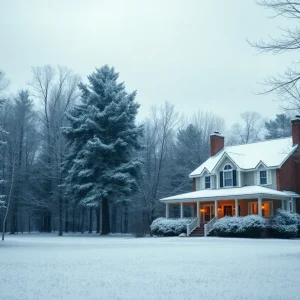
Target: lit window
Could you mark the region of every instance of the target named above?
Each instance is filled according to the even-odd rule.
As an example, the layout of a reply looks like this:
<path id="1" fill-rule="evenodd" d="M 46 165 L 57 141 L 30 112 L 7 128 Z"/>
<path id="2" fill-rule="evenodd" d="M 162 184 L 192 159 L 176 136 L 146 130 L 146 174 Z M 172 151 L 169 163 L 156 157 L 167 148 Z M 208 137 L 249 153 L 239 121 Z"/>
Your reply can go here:
<path id="1" fill-rule="evenodd" d="M 210 179 L 211 180 L 210 176 L 206 176 L 205 179 L 205 189 L 210 189 L 211 185 Z"/>
<path id="2" fill-rule="evenodd" d="M 250 203 L 250 214 L 258 214 L 258 204 L 256 203 Z"/>
<path id="3" fill-rule="evenodd" d="M 261 210 L 262 212 L 262 216 L 265 217 L 269 217 L 273 215 L 273 207 L 272 202 L 262 202 Z M 258 203 L 256 202 L 250 202 L 248 206 L 248 214 L 258 214 Z"/>
<path id="4" fill-rule="evenodd" d="M 271 203 L 269 202 L 263 202 L 262 205 L 262 216 L 265 217 L 270 217 L 271 215 Z"/>
<path id="5" fill-rule="evenodd" d="M 229 187 L 233 186 L 233 173 L 232 166 L 228 164 L 229 165 L 225 165 L 224 170 L 224 185 L 225 187 Z"/>
<path id="6" fill-rule="evenodd" d="M 260 184 L 262 185 L 267 184 L 267 171 L 265 170 L 261 171 L 260 172 Z"/>

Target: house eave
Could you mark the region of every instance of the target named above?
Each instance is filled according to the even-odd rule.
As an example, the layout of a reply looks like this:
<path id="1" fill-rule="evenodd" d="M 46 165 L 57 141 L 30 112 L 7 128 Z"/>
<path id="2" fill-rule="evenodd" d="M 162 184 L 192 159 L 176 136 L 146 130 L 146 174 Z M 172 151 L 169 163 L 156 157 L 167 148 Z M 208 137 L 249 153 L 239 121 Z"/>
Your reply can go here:
<path id="1" fill-rule="evenodd" d="M 185 198 L 179 199 L 173 200 L 175 199 L 166 200 L 160 199 L 161 202 L 166 203 L 174 203 L 184 202 L 182 203 L 191 202 L 202 202 L 227 200 L 231 200 L 235 199 L 242 200 L 246 200 L 260 198 L 270 199 L 277 200 L 287 200 L 291 198 L 290 196 L 278 196 L 270 194 L 259 193 L 257 194 L 248 194 L 236 196 L 219 196 L 213 197 L 215 196 L 210 197 L 192 198 Z"/>

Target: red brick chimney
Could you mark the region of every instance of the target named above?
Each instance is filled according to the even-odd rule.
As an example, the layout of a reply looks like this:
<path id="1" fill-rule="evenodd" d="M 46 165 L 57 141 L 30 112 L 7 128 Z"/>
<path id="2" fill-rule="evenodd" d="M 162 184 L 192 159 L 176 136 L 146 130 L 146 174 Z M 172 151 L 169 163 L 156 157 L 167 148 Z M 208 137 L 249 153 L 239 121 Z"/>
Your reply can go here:
<path id="1" fill-rule="evenodd" d="M 221 132 L 214 132 L 214 133 L 210 135 L 210 148 L 211 156 L 213 156 L 218 153 L 218 152 L 224 148 L 224 137 L 219 133 Z M 300 131 L 300 126 L 299 129 Z M 300 119 L 299 120 L 300 122 Z"/>
<path id="2" fill-rule="evenodd" d="M 294 119 L 293 118 L 291 122 L 292 124 L 292 137 L 293 145 L 299 144 L 300 146 L 300 117 L 298 114 Z"/>

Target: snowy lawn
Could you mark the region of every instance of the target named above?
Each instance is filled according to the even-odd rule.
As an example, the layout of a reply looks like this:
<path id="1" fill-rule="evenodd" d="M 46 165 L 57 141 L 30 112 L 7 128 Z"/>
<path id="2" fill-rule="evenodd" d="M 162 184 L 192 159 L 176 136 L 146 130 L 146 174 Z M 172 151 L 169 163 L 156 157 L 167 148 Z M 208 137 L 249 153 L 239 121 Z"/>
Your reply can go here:
<path id="1" fill-rule="evenodd" d="M 221 299 L 254 300 L 300 299 L 300 240 L 281 240 L 263 239 L 259 240 L 220 238 L 156 238 L 106 237 L 79 235 L 59 237 L 53 235 L 26 234 L 14 236 L 6 236 L 6 241 L 0 244 L 0 299 L 101 299 L 165 299 Z"/>

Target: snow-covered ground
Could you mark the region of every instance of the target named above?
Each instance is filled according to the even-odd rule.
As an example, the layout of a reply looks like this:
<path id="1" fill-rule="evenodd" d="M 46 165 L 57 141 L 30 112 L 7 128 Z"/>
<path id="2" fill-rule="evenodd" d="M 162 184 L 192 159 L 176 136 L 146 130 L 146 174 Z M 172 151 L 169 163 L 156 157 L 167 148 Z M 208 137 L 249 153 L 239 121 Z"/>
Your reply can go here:
<path id="1" fill-rule="evenodd" d="M 53 235 L 26 234 L 28 235 L 6 236 L 5 242 L 0 244 L 0 299 L 73 299 L 140 299 L 173 299 L 235 299 L 239 300 L 248 299 L 254 300 L 300 299 L 300 240 L 266 240 L 206 238 L 133 238 L 129 236 L 121 237 L 77 236 L 58 237 Z"/>

